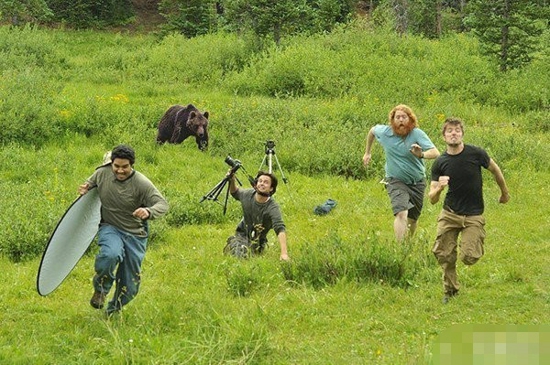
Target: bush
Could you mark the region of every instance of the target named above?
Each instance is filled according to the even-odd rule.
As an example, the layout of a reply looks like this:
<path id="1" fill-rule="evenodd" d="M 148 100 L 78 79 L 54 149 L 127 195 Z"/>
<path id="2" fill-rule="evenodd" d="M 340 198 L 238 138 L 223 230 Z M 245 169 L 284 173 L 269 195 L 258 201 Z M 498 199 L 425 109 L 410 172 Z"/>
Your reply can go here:
<path id="1" fill-rule="evenodd" d="M 373 234 L 373 238 L 363 242 L 346 242 L 336 235 L 332 235 L 318 242 L 309 243 L 300 248 L 301 254 L 289 264 L 282 266 L 284 278 L 294 283 L 308 285 L 318 289 L 328 285 L 333 285 L 342 280 L 361 282 L 385 283 L 394 286 L 406 287 L 412 283 L 417 272 L 422 267 L 410 253 L 411 248 L 408 244 L 397 245 L 393 242 L 382 242 Z"/>
<path id="2" fill-rule="evenodd" d="M 188 84 L 195 85 L 199 84 L 214 85 L 219 85 L 226 74 L 240 70 L 248 61 L 253 54 L 252 46 L 234 34 L 218 33 L 188 39 L 176 34 L 168 35 L 148 52 L 134 65 L 127 65 L 132 68 L 131 73 L 142 81 L 183 85 Z"/>
<path id="3" fill-rule="evenodd" d="M 63 191 L 58 181 L 59 171 L 49 159 L 37 160 L 32 151 L 26 152 L 20 147 L 10 145 L 2 150 L 1 157 L 3 161 L 10 161 L 4 166 L 2 186 L 0 190 L 0 201 L 13 203 L 2 205 L 7 208 L 11 207 L 8 214 L 0 215 L 0 223 L 4 231 L 0 237 L 0 253 L 15 262 L 25 261 L 34 258 L 42 253 L 62 211 L 64 206 L 74 198 L 74 194 L 70 195 Z M 38 178 L 36 171 L 43 171 L 49 177 L 45 179 Z"/>
<path id="4" fill-rule="evenodd" d="M 225 189 L 222 196 L 221 194 L 218 202 L 221 206 L 212 201 L 206 200 L 200 204 L 197 192 L 181 192 L 176 196 L 170 197 L 170 211 L 167 213 L 166 220 L 169 225 L 173 227 L 179 227 L 187 225 L 216 224 L 238 219 L 238 215 L 234 215 L 235 210 L 229 209 L 226 213 L 227 217 L 223 215 L 223 207 L 225 196 Z M 233 199 L 231 196 L 229 199 Z"/>

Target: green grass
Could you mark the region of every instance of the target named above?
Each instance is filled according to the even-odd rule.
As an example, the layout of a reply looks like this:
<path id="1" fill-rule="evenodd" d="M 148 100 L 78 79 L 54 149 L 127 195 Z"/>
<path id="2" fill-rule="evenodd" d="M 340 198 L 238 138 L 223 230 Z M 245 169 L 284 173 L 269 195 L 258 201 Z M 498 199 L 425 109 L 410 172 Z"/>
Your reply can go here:
<path id="1" fill-rule="evenodd" d="M 0 196 L 2 234 L 0 238 L 0 364 L 427 364 L 435 359 L 431 353 L 441 334 L 460 325 L 528 325 L 541 326 L 550 324 L 550 292 L 547 287 L 550 221 L 547 214 L 550 143 L 546 118 L 548 97 L 542 72 L 536 81 L 533 70 L 545 69 L 539 62 L 522 74 L 499 76 L 478 55 L 473 41 L 460 38 L 435 42 L 412 38 L 409 42 L 376 34 L 363 40 L 354 30 L 321 38 L 286 40 L 288 48 L 250 55 L 242 42 L 224 34 L 188 41 L 175 37 L 164 40 L 85 32 L 66 33 L 0 29 L 2 79 L 0 86 L 1 147 Z M 385 122 L 387 112 L 396 101 L 386 81 L 395 66 L 386 55 L 397 49 L 407 55 L 460 53 L 455 57 L 465 65 L 453 74 L 405 74 L 414 80 L 400 91 L 420 115 L 422 126 L 442 150 L 439 127 L 444 116 L 457 115 L 466 119 L 466 141 L 485 147 L 504 170 L 512 198 L 508 205 L 498 205 L 499 191 L 490 174 L 485 174 L 487 234 L 485 256 L 473 267 L 458 266 L 461 295 L 443 306 L 440 270 L 431 253 L 440 205 L 426 203 L 415 238 L 402 246 L 394 243 L 389 201 L 380 181 L 384 162 L 380 146 L 374 146 L 374 163 L 366 171 L 361 165 L 366 132 L 371 125 Z M 77 187 L 100 162 L 104 152 L 120 142 L 133 144 L 137 152 L 136 168 L 152 179 L 172 205 L 167 216 L 151 224 L 152 236 L 144 264 L 141 291 L 119 316 L 109 319 L 89 305 L 96 247 L 92 246 L 61 286 L 45 298 L 36 293 L 36 277 L 44 245 L 62 214 L 76 196 Z M 219 203 L 199 200 L 223 178 L 228 168 L 223 159 L 229 153 L 253 175 L 265 156 L 263 143 L 268 139 L 275 139 L 278 158 L 289 183 L 281 182 L 275 197 L 282 206 L 288 233 L 290 263 L 280 263 L 278 245 L 270 246 L 265 256 L 244 261 L 222 255 L 222 248 L 240 218 L 240 205 L 230 198 L 225 216 Z M 190 102 L 211 112 L 211 148 L 202 154 L 190 140 L 179 146 L 154 144 L 156 123 L 169 104 Z M 217 80 L 199 72 L 199 79 L 190 79 L 181 60 L 167 59 L 171 49 L 179 55 L 183 46 L 212 52 L 199 55 L 195 69 L 211 68 Z M 367 45 L 381 73 L 366 73 L 360 81 L 354 63 Z M 303 95 L 270 95 L 300 75 Z M 327 216 L 314 216 L 313 208 L 330 197 L 339 203 Z M 516 96 L 533 83 L 541 93 L 514 98 L 499 89 L 517 87 Z M 288 70 L 302 54 L 310 54 L 311 69 Z M 461 77 L 498 82 L 492 93 L 484 83 L 466 82 Z M 425 66 L 435 68 L 454 59 L 433 57 Z M 418 77 L 427 86 L 441 85 L 439 89 L 421 90 L 413 86 Z M 270 84 L 262 84 L 261 76 L 272 70 Z M 223 44 L 222 40 L 239 43 L 236 49 Z M 334 77 L 322 78 L 324 68 Z M 231 54 L 232 64 L 222 63 Z"/>
<path id="2" fill-rule="evenodd" d="M 101 312 L 89 307 L 94 249 L 82 259 L 66 281 L 48 297 L 40 297 L 34 288 L 39 259 L 15 263 L 3 258 L 0 262 L 3 278 L 0 302 L 2 307 L 0 361 L 12 363 L 137 363 L 166 364 L 170 363 L 325 364 L 420 364 L 428 362 L 432 344 L 440 332 L 458 324 L 548 324 L 550 297 L 547 287 L 548 220 L 531 218 L 539 203 L 549 198 L 544 186 L 549 173 L 534 173 L 528 186 L 520 174 L 512 172 L 507 176 L 513 200 L 507 205 L 497 205 L 498 189 L 489 178 L 486 183 L 488 233 L 485 258 L 472 267 L 459 266 L 462 294 L 445 307 L 441 303 L 440 271 L 430 253 L 439 206 L 427 205 L 408 261 L 416 266 L 407 286 L 397 286 L 385 281 L 358 280 L 348 272 L 321 286 L 303 277 L 301 282 L 285 280 L 285 264 L 278 262 L 278 247 L 271 247 L 265 257 L 242 261 L 223 256 L 221 251 L 238 218 L 240 208 L 234 200 L 229 200 L 227 217 L 220 215 L 222 207 L 210 201 L 197 202 L 224 174 L 223 162 L 195 151 L 193 146 L 167 146 L 160 148 L 143 144 L 138 150 L 137 168 L 145 172 L 162 187 L 171 174 L 180 177 L 182 194 L 188 194 L 186 205 L 196 206 L 197 214 L 209 211 L 215 223 L 171 225 L 162 220 L 151 225 L 159 236 L 152 240 L 143 267 L 143 281 L 141 293 L 118 317 L 106 320 Z M 313 274 L 322 274 L 309 261 L 322 259 L 353 268 L 354 250 L 361 251 L 371 242 L 393 247 L 389 204 L 382 188 L 375 180 L 357 181 L 328 176 L 321 178 L 286 172 L 290 183 L 280 188 L 276 196 L 283 208 L 287 224 L 292 265 L 307 265 Z M 138 160 L 144 154 L 172 155 L 172 168 L 165 169 Z M 314 216 L 312 209 L 329 197 L 337 200 L 338 206 L 325 217 Z M 52 146 L 35 153 L 36 160 L 61 155 L 63 147 Z M 329 260 L 331 243 L 345 245 L 352 251 Z M 80 178 L 61 176 L 69 196 L 73 195 Z M 88 146 L 100 158 L 98 143 L 90 140 Z M 206 169 L 202 182 L 194 174 Z M 67 205 L 59 203 L 60 212 Z M 261 162 L 262 150 L 257 157 Z"/>

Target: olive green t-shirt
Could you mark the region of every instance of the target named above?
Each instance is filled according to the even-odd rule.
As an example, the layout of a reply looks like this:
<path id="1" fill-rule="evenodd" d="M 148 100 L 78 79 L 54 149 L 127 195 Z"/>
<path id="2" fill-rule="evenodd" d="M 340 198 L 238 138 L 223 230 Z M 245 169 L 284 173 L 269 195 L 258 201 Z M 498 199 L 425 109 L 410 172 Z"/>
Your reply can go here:
<path id="1" fill-rule="evenodd" d="M 273 229 L 277 235 L 286 229 L 278 203 L 271 199 L 264 203 L 257 202 L 254 197 L 256 193 L 254 189 L 239 189 L 231 195 L 241 202 L 243 213 L 243 218 L 248 239 L 255 240 L 259 240 L 259 242 L 266 242 L 268 230 Z"/>
<path id="2" fill-rule="evenodd" d="M 97 169 L 87 181 L 91 188 L 97 186 L 98 191 L 101 204 L 101 224 L 109 224 L 129 233 L 143 237 L 148 235 L 144 227 L 145 223 L 142 219 L 133 216 L 133 212 L 138 208 L 142 207 L 147 209 L 150 213 L 149 219 L 155 219 L 165 214 L 168 210 L 168 203 L 151 181 L 144 175 L 135 171 L 124 181 L 117 180 L 110 164 Z"/>

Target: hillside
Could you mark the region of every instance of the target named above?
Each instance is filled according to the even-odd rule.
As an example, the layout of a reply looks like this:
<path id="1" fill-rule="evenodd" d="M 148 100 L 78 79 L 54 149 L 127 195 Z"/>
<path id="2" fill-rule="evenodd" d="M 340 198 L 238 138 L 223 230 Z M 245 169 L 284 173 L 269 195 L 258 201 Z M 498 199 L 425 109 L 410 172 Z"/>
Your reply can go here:
<path id="1" fill-rule="evenodd" d="M 362 365 L 550 363 L 546 352 L 535 356 L 550 343 L 546 324 L 550 323 L 548 211 L 550 171 L 550 133 L 548 119 L 550 64 L 538 60 L 520 73 L 502 74 L 480 55 L 474 39 L 459 34 L 436 41 L 355 27 L 316 37 L 293 36 L 283 47 L 259 50 L 235 34 L 217 33 L 191 39 L 175 34 L 160 40 L 143 34 L 0 27 L 2 82 L 0 86 L 0 205 L 6 209 L 0 217 L 0 269 L 4 280 L 0 287 L 0 364 L 236 364 L 251 365 L 306 364 Z M 414 107 L 422 127 L 442 151 L 441 124 L 448 115 L 466 120 L 466 142 L 484 147 L 504 171 L 512 198 L 508 204 L 498 204 L 498 187 L 489 175 L 485 181 L 487 232 L 485 256 L 471 268 L 460 263 L 461 295 L 446 305 L 442 304 L 441 271 L 431 251 L 442 204 L 425 204 L 415 238 L 401 246 L 393 241 L 391 205 L 380 180 L 384 173 L 383 149 L 375 144 L 372 163 L 367 170 L 362 165 L 366 134 L 373 125 L 386 123 L 389 109 L 402 101 Z M 66 208 L 76 198 L 78 186 L 95 170 L 106 150 L 124 142 L 136 148 L 136 169 L 151 179 L 171 204 L 168 214 L 152 221 L 140 293 L 118 316 L 108 318 L 90 305 L 96 243 L 56 291 L 44 298 L 36 293 L 36 276 L 44 246 Z M 279 244 L 271 231 L 266 256 L 241 261 L 224 255 L 222 249 L 241 217 L 240 204 L 229 196 L 227 215 L 218 203 L 200 200 L 227 173 L 226 155 L 239 159 L 250 173 L 263 161 L 265 140 L 276 141 L 277 158 L 290 184 L 279 184 L 275 198 L 284 212 L 291 263 L 279 262 Z M 171 104 L 191 103 L 210 114 L 208 151 L 199 151 L 191 139 L 180 145 L 156 145 L 157 121 Z M 329 198 L 339 205 L 325 216 L 316 216 L 312 209 Z M 475 333 L 477 362 L 466 360 Z M 438 360 L 438 350 L 452 351 L 453 359 Z M 507 357 L 489 361 L 506 345 Z M 247 183 L 243 167 L 240 180 Z"/>

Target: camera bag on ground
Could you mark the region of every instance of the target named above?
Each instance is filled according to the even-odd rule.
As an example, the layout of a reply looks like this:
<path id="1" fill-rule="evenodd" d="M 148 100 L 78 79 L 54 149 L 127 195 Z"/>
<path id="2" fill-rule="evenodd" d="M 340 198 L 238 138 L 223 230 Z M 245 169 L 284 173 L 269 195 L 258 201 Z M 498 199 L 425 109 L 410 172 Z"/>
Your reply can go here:
<path id="1" fill-rule="evenodd" d="M 223 250 L 224 254 L 229 255 L 240 258 L 249 258 L 252 254 L 252 248 L 250 243 L 247 238 L 242 236 L 236 235 L 238 236 L 230 236 L 227 240 L 226 245 Z"/>

